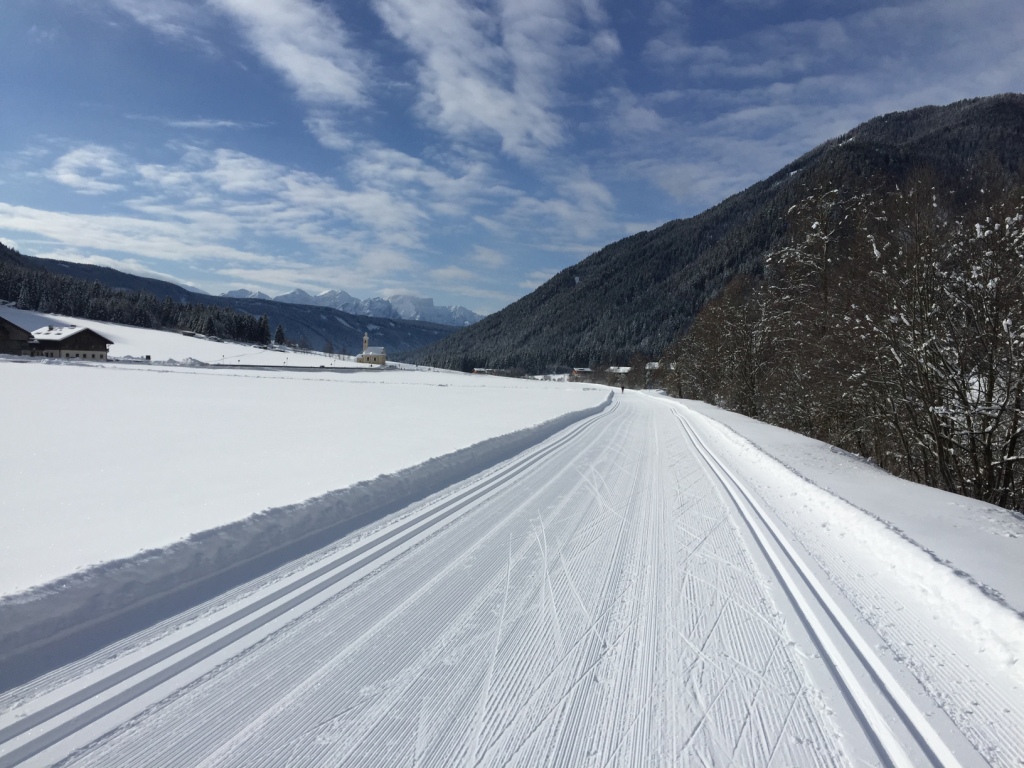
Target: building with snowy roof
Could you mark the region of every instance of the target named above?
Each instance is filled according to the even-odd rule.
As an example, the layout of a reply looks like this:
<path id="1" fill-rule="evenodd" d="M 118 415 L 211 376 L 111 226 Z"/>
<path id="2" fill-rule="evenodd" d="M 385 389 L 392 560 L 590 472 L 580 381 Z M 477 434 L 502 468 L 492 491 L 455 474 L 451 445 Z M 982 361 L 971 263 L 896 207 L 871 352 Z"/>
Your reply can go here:
<path id="1" fill-rule="evenodd" d="M 386 362 L 386 352 L 384 347 L 373 347 L 369 346 L 369 338 L 368 333 L 364 333 L 363 342 L 363 349 L 362 353 L 356 356 L 356 362 L 378 365 L 384 365 Z"/>
<path id="2" fill-rule="evenodd" d="M 31 334 L 37 346 L 32 354 L 45 357 L 99 360 L 107 360 L 108 350 L 113 341 L 86 327 L 72 325 L 66 326 L 51 326 L 38 329 Z"/>
<path id="3" fill-rule="evenodd" d="M 35 345 L 32 333 L 6 318 L 0 315 L 0 354 L 18 355 L 30 354 Z"/>

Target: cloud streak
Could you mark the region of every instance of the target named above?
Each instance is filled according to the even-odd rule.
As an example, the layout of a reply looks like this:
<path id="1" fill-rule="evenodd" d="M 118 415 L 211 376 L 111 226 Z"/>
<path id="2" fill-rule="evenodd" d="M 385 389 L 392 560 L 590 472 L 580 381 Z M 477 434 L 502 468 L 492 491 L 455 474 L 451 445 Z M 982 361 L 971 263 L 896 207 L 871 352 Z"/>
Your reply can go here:
<path id="1" fill-rule="evenodd" d="M 405 44 L 418 59 L 419 115 L 438 131 L 460 140 L 491 136 L 499 138 L 503 152 L 519 159 L 535 159 L 566 141 L 566 126 L 558 111 L 564 98 L 560 83 L 574 66 L 611 59 L 619 52 L 618 40 L 595 3 L 570 0 L 526 0 L 498 3 L 496 9 L 458 0 L 376 0 L 375 7 L 392 35 Z"/>
<path id="2" fill-rule="evenodd" d="M 122 159 L 117 151 L 111 148 L 97 145 L 87 145 L 71 151 L 60 157 L 46 173 L 49 178 L 82 194 L 97 195 L 116 191 L 123 188 L 121 184 L 115 181 L 125 175 Z"/>
<path id="3" fill-rule="evenodd" d="M 237 22 L 251 47 L 263 61 L 283 76 L 302 101 L 317 105 L 362 106 L 366 104 L 368 82 L 366 57 L 348 43 L 348 35 L 337 15 L 326 5 L 304 0 L 209 0 L 210 4 Z"/>

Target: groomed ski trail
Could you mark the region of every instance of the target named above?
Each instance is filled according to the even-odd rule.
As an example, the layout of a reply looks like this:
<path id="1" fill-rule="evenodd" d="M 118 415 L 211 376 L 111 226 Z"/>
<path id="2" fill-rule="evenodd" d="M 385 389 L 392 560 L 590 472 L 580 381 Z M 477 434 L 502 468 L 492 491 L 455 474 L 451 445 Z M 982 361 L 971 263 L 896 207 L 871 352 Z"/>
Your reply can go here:
<path id="1" fill-rule="evenodd" d="M 686 765 L 803 766 L 977 763 L 975 753 L 923 721 L 919 692 L 890 673 L 860 633 L 794 544 L 681 409 L 648 398 L 626 394 L 607 409 L 482 475 L 203 607 L 0 697 L 0 768 L 17 765 L 119 766 Z"/>

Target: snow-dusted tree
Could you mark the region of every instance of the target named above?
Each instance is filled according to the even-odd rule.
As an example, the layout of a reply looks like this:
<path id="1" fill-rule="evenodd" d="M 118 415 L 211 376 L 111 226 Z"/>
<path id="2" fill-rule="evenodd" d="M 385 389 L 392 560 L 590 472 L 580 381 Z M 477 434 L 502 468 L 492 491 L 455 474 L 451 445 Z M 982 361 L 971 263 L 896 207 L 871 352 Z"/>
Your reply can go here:
<path id="1" fill-rule="evenodd" d="M 933 190 L 917 188 L 898 193 L 890 201 L 886 228 L 871 239 L 873 265 L 862 306 L 852 322 L 874 353 L 859 374 L 874 425 L 874 439 L 878 458 L 916 480 L 1002 505 L 1022 503 L 1018 452 L 1022 427 L 1024 315 L 1024 229 L 1020 196 L 1000 196 L 1001 201 L 982 204 L 989 210 L 956 220 L 947 215 L 947 206 Z"/>
<path id="2" fill-rule="evenodd" d="M 776 393 L 772 409 L 767 412 L 775 423 L 834 442 L 845 441 L 849 406 L 844 385 L 851 367 L 851 352 L 844 321 L 859 267 L 854 255 L 858 222 L 866 216 L 867 198 L 845 196 L 838 190 L 826 185 L 811 192 L 787 211 L 787 242 L 766 256 L 765 276 L 760 299 L 766 327 L 773 329 Z"/>

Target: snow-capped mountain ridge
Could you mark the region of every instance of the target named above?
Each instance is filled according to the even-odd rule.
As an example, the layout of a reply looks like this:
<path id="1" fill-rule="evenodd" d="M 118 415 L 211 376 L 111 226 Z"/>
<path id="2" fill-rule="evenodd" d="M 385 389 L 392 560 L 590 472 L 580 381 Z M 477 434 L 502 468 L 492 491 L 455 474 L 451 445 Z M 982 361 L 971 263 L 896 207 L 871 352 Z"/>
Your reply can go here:
<path id="1" fill-rule="evenodd" d="M 416 320 L 454 326 L 468 326 L 480 320 L 482 316 L 462 306 L 435 306 L 433 299 L 401 294 L 396 294 L 389 297 L 378 297 L 359 299 L 342 290 L 330 290 L 313 296 L 300 288 L 273 298 L 261 292 L 237 289 L 221 295 L 236 298 L 249 298 L 270 299 L 284 303 L 329 307 L 357 315 L 406 320 Z"/>

